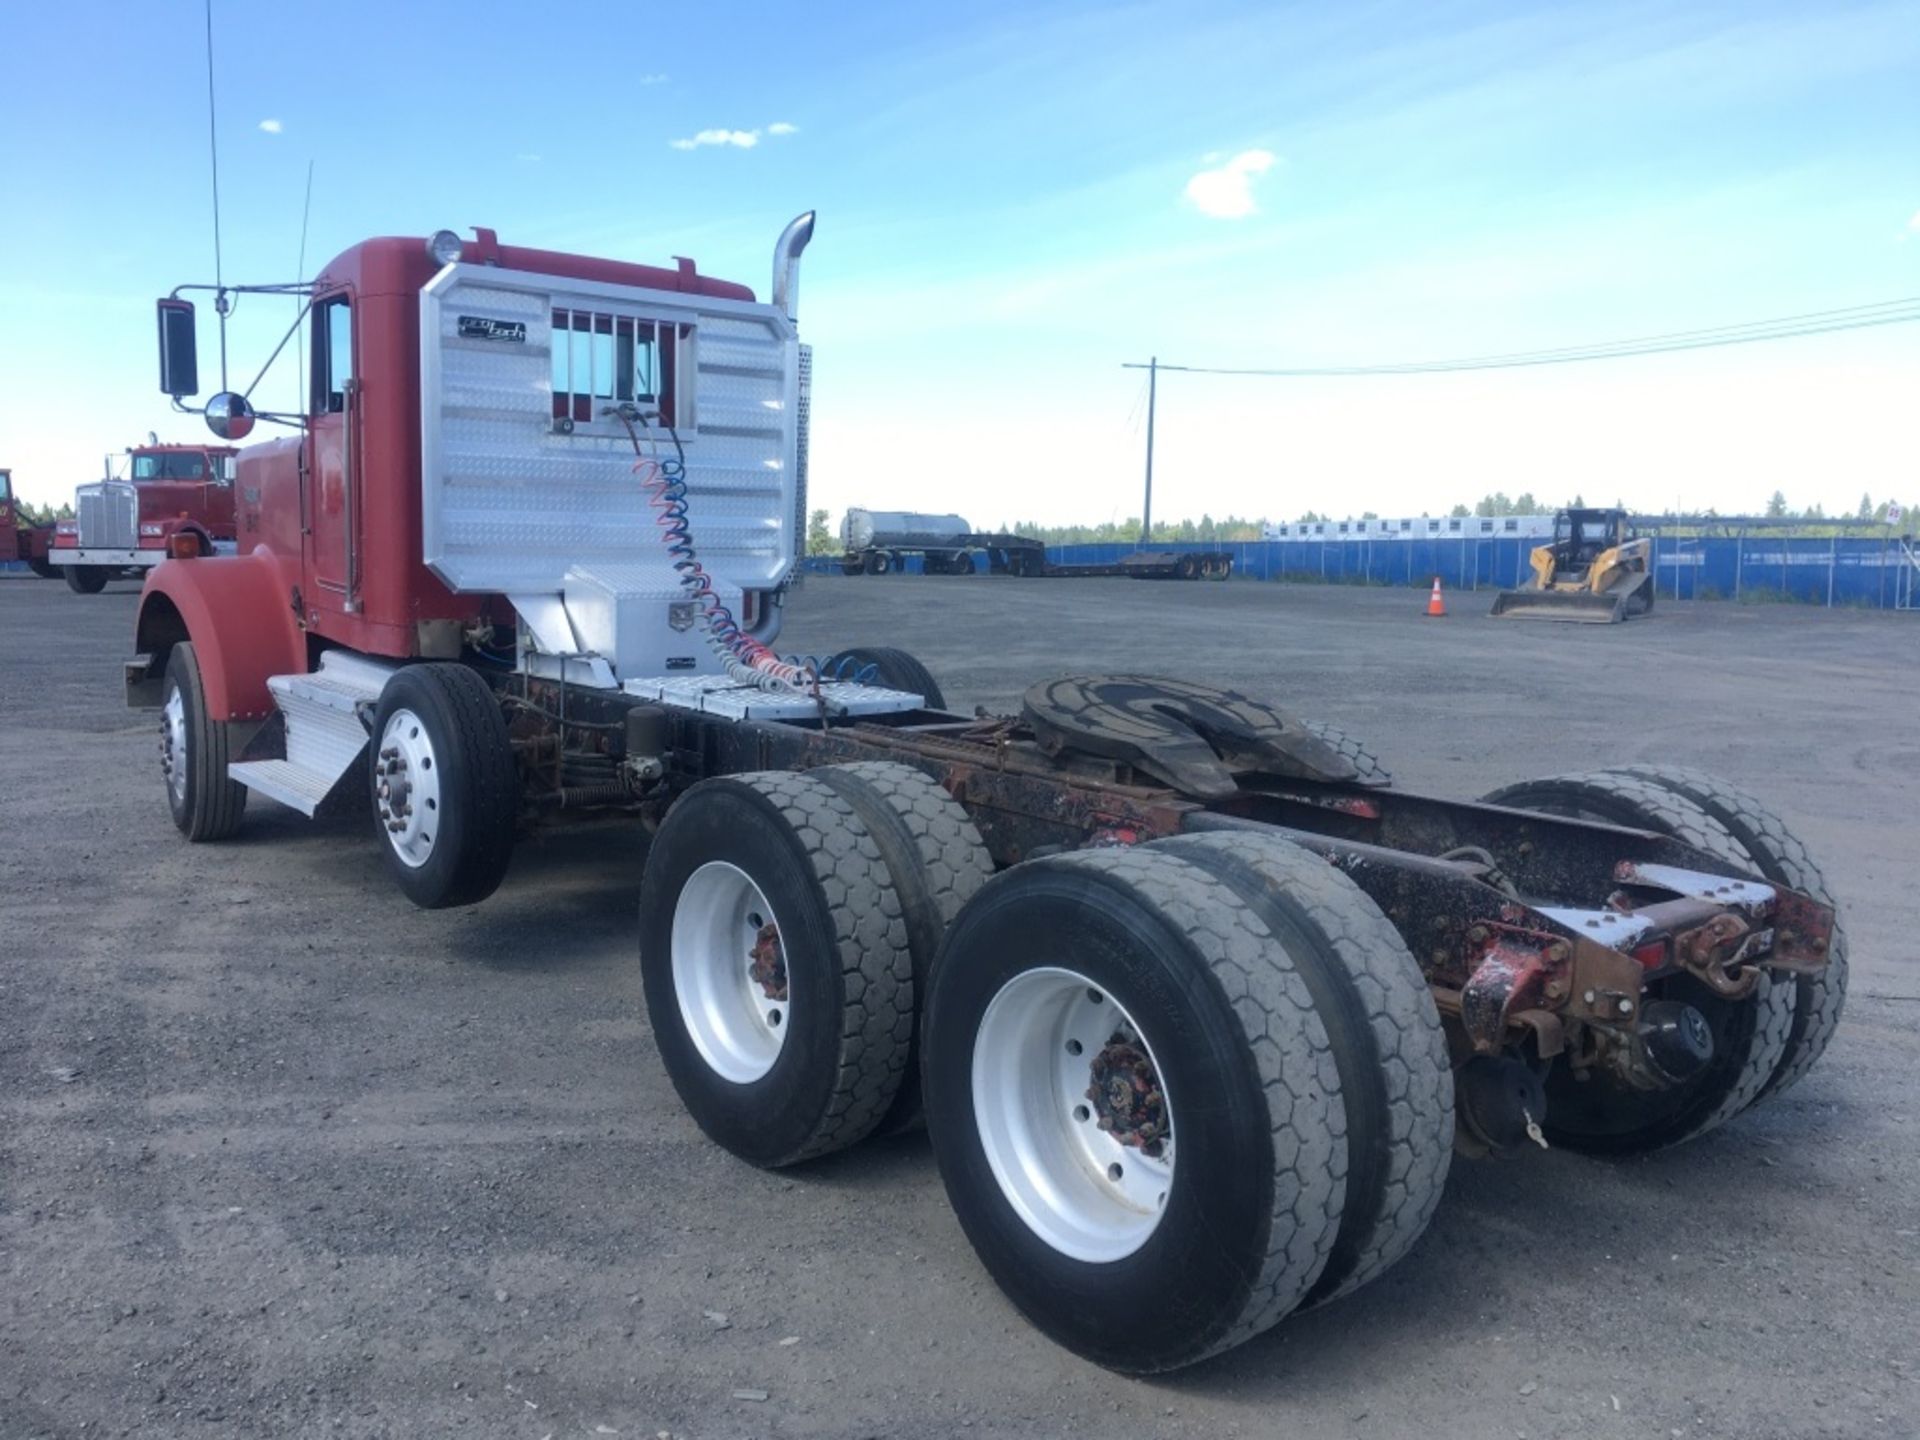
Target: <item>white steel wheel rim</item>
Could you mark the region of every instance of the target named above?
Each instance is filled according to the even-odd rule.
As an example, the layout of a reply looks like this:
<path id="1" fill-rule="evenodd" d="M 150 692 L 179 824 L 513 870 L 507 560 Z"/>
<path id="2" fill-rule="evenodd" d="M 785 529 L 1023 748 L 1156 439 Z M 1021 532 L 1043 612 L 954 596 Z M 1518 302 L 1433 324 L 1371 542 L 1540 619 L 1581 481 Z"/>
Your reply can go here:
<path id="1" fill-rule="evenodd" d="M 177 805 L 184 805 L 187 793 L 188 751 L 186 733 L 186 713 L 183 693 L 178 685 L 170 685 L 163 708 L 161 726 L 161 755 L 163 771 L 170 795 Z"/>
<path id="2" fill-rule="evenodd" d="M 1158 1226 L 1170 1199 L 1175 1162 L 1173 1104 L 1147 1039 L 1127 1011 L 1098 985 L 1075 971 L 1050 967 L 1024 972 L 1007 982 L 988 1004 L 974 1039 L 971 1093 L 978 1135 L 987 1162 L 1005 1198 L 1035 1235 L 1062 1255 L 1094 1264 L 1118 1261 L 1140 1249 Z M 1142 1053 L 1164 1106 L 1165 1128 L 1155 1154 L 1100 1127 L 1100 1103 L 1088 1093 L 1095 1080 L 1095 1063 L 1118 1039 Z"/>
<path id="3" fill-rule="evenodd" d="M 440 831 L 440 766 L 425 722 L 414 712 L 402 706 L 391 713 L 382 730 L 375 768 L 375 804 L 379 820 L 394 854 L 410 868 L 420 868 L 430 859 Z"/>
<path id="4" fill-rule="evenodd" d="M 791 1025 L 790 980 L 779 920 L 757 883 L 744 871 L 728 862 L 713 860 L 693 871 L 675 902 L 670 941 L 675 993 L 685 1030 L 707 1065 L 727 1082 L 745 1085 L 763 1079 L 776 1064 Z"/>

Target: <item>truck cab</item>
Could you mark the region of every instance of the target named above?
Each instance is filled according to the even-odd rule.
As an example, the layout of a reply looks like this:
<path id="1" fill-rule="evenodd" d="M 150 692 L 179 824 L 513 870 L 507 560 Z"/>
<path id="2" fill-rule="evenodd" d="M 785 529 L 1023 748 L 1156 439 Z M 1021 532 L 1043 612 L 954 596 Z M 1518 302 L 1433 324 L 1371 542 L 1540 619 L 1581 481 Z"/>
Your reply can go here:
<path id="1" fill-rule="evenodd" d="M 75 518 L 57 522 L 49 559 L 76 593 L 96 594 L 115 576 L 143 573 L 169 556 L 232 554 L 235 548 L 234 480 L 238 450 L 231 446 L 150 443 L 129 448 L 118 461 L 110 456 L 103 480 L 76 487 Z"/>

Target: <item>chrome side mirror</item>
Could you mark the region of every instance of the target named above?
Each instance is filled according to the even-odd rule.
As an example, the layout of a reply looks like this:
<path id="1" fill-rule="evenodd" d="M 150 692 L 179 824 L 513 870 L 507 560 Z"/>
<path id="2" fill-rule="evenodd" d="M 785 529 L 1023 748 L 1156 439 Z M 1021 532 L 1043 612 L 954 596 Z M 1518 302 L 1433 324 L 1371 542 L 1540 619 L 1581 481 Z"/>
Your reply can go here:
<path id="1" fill-rule="evenodd" d="M 245 396 L 232 392 L 219 392 L 208 401 L 204 414 L 209 428 L 222 439 L 238 441 L 247 437 L 255 426 L 255 415 Z"/>

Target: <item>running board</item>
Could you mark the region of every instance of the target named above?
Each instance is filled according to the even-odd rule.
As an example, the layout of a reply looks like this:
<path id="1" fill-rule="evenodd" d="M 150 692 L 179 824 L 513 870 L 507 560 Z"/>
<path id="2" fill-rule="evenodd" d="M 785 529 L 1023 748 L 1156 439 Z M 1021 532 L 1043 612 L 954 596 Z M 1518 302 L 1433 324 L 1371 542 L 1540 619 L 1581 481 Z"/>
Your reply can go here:
<path id="1" fill-rule="evenodd" d="M 228 772 L 234 780 L 311 818 L 365 753 L 369 737 L 360 717 L 360 706 L 375 704 L 395 666 L 339 651 L 324 652 L 317 672 L 269 677 L 268 685 L 285 725 L 285 758 L 232 763 Z"/>

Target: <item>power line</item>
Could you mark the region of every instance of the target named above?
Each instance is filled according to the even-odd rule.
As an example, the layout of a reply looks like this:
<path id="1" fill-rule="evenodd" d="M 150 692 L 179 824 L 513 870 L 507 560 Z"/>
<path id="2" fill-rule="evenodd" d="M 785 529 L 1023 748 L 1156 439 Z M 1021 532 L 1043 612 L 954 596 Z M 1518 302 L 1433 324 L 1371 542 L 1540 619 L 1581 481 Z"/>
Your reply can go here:
<path id="1" fill-rule="evenodd" d="M 1465 357 L 1459 359 L 1348 366 L 1251 367 L 1190 366 L 1158 362 L 1153 369 L 1188 373 L 1264 377 L 1341 377 L 1422 374 L 1520 368 L 1716 348 L 1920 321 L 1920 295 L 1875 303 L 1730 325 L 1556 348 Z M 1122 368 L 1150 368 L 1131 361 Z"/>

